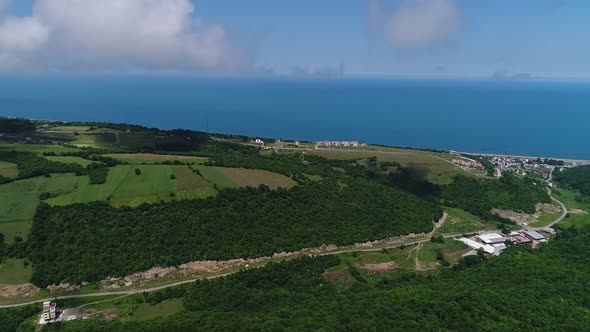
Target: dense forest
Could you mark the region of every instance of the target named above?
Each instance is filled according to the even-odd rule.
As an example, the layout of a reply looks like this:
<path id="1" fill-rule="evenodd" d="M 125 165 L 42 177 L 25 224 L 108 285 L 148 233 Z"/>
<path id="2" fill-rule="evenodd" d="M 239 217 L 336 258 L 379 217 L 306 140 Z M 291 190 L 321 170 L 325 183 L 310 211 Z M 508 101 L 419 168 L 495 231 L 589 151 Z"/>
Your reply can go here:
<path id="1" fill-rule="evenodd" d="M 590 195 L 590 165 L 585 166 L 581 166 L 567 169 L 561 172 L 554 172 L 553 176 L 555 181 L 560 185 L 568 189 L 576 190 L 586 195 Z"/>
<path id="2" fill-rule="evenodd" d="M 181 287 L 148 295 L 144 301 L 160 301 L 170 297 L 183 297 L 184 310 L 172 316 L 144 322 L 84 320 L 48 326 L 47 331 L 236 331 L 269 331 L 274 330 L 304 331 L 311 330 L 334 331 L 376 331 L 399 330 L 442 331 L 586 331 L 590 326 L 590 288 L 587 283 L 590 277 L 590 228 L 561 232 L 556 239 L 536 250 L 518 246 L 511 247 L 501 256 L 484 261 L 474 256 L 436 275 L 419 275 L 399 273 L 384 277 L 374 285 L 355 281 L 347 288 L 335 285 L 323 278 L 321 273 L 340 261 L 335 257 L 304 258 L 288 262 L 270 264 L 263 268 L 244 271 L 234 275 L 213 281 L 200 281 L 188 287 Z"/>
<path id="3" fill-rule="evenodd" d="M 26 119 L 10 118 L 0 117 L 0 133 L 18 133 L 29 132 L 35 130 L 35 124 L 31 121 Z"/>
<path id="4" fill-rule="evenodd" d="M 283 251 L 289 251 L 326 244 L 348 244 L 384 238 L 401 234 L 427 232 L 432 228 L 432 222 L 440 218 L 443 212 L 434 204 L 404 191 L 359 178 L 351 178 L 344 180 L 328 178 L 289 190 L 270 191 L 267 187 L 225 190 L 215 197 L 199 200 L 179 201 L 159 204 L 117 208 L 101 202 L 60 207 L 41 206 L 37 211 L 28 242 L 28 252 L 34 268 L 32 281 L 40 286 L 67 281 L 78 283 L 84 281 L 96 281 L 110 275 L 121 275 L 151 268 L 155 265 L 175 265 L 195 260 L 264 256 Z"/>
<path id="5" fill-rule="evenodd" d="M 500 217 L 492 214 L 491 210 L 495 208 L 511 210 L 519 212 L 534 213 L 536 203 L 546 203 L 550 202 L 550 198 L 543 184 L 529 178 L 520 178 L 506 172 L 503 177 L 498 180 L 486 179 L 478 179 L 470 177 L 459 176 L 455 178 L 454 182 L 448 185 L 442 186 L 440 196 L 442 204 L 453 207 L 457 207 L 469 212 L 486 220 L 496 220 Z"/>

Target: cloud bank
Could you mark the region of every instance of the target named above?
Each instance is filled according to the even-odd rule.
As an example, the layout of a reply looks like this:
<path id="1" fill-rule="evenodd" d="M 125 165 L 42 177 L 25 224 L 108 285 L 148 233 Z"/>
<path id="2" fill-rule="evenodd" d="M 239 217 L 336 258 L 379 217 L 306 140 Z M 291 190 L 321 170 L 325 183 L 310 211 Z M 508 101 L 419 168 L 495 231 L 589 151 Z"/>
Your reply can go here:
<path id="1" fill-rule="evenodd" d="M 379 0 L 369 0 L 369 18 L 372 28 L 388 42 L 395 47 L 405 49 L 414 49 L 437 46 L 451 39 L 459 29 L 460 21 L 460 16 L 454 0 L 402 0 L 393 10 L 387 10 L 381 7 Z"/>
<path id="2" fill-rule="evenodd" d="M 84 70 L 118 70 L 122 69 L 139 70 L 154 70 L 233 71 L 245 70 L 249 65 L 249 60 L 240 55 L 231 47 L 225 26 L 217 23 L 208 23 L 193 16 L 195 9 L 190 0 L 35 0 L 31 17 L 12 17 L 0 14 L 0 70 Z M 0 12 L 6 5 L 8 0 L 0 0 Z"/>

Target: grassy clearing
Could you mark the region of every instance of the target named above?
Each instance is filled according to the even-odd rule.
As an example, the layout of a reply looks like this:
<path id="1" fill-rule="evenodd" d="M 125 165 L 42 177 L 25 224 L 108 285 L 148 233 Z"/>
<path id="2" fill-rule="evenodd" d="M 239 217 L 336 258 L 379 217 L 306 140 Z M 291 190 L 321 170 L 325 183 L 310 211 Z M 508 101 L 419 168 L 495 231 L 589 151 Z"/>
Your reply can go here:
<path id="1" fill-rule="evenodd" d="M 257 187 L 261 184 L 264 184 L 268 186 L 272 189 L 276 189 L 280 187 L 285 188 L 290 188 L 296 185 L 296 182 L 290 178 L 281 174 L 271 172 L 264 170 L 258 170 L 235 168 L 226 168 L 220 167 L 216 170 L 231 180 L 231 182 L 235 183 L 239 186 L 244 187 L 250 186 L 251 187 Z"/>
<path id="2" fill-rule="evenodd" d="M 184 309 L 182 299 L 178 298 L 179 299 L 171 299 L 163 301 L 159 304 L 153 305 L 145 303 L 138 306 L 132 313 L 131 320 L 139 321 L 156 319 L 157 318 L 167 317 L 177 313 Z"/>
<path id="3" fill-rule="evenodd" d="M 0 185 L 0 223 L 23 221 L 31 220 L 40 201 L 38 196 L 42 193 L 47 192 L 56 195 L 65 194 L 74 191 L 79 184 L 80 179 L 72 174 L 55 174 L 50 177 L 39 177 L 11 182 L 6 184 Z"/>
<path id="4" fill-rule="evenodd" d="M 72 156 L 45 156 L 45 158 L 49 160 L 54 161 L 65 163 L 75 163 L 85 167 L 95 162 L 80 157 Z"/>
<path id="5" fill-rule="evenodd" d="M 19 172 L 16 164 L 3 161 L 0 161 L 0 175 L 6 177 L 11 178 L 13 178 L 17 177 Z"/>
<path id="6" fill-rule="evenodd" d="M 345 160 L 349 159 L 366 158 L 374 156 L 381 162 L 397 162 L 406 167 L 413 167 L 426 170 L 426 177 L 429 181 L 440 184 L 447 184 L 452 182 L 454 176 L 459 175 L 470 175 L 460 168 L 440 158 L 445 159 L 446 154 L 415 150 L 393 148 L 377 147 L 370 147 L 374 150 L 367 149 L 349 150 L 338 149 L 310 150 L 305 152 L 309 154 L 318 155 L 331 159 Z"/>
<path id="7" fill-rule="evenodd" d="M 32 264 L 28 264 L 25 268 L 25 259 L 19 259 L 9 258 L 4 261 L 4 263 L 0 264 L 0 284 L 17 284 L 28 283 L 31 277 L 32 273 Z"/>
<path id="8" fill-rule="evenodd" d="M 566 228 L 590 225 L 590 198 L 575 192 L 566 190 L 560 190 L 553 193 L 556 199 L 561 200 L 570 212 L 567 217 L 563 221 L 559 223 L 559 227 Z M 580 213 L 574 213 L 572 210 L 576 210 Z"/>
<path id="9" fill-rule="evenodd" d="M 20 221 L 22 222 L 0 223 L 0 233 L 4 234 L 4 239 L 5 243 L 10 244 L 14 243 L 15 236 L 19 236 L 25 240 L 26 240 L 30 231 L 32 225 L 32 221 Z"/>
<path id="10" fill-rule="evenodd" d="M 160 163 L 166 161 L 173 161 L 178 160 L 184 162 L 199 164 L 206 162 L 209 158 L 200 157 L 177 155 L 148 154 L 107 154 L 106 156 L 126 162 L 130 164 L 139 164 Z"/>
<path id="11" fill-rule="evenodd" d="M 536 227 L 544 227 L 546 226 L 557 219 L 562 213 L 561 208 L 559 205 L 553 204 L 560 209 L 556 212 L 552 213 L 544 213 L 546 212 L 541 213 L 539 217 L 537 222 L 533 223 L 532 225 Z"/>
<path id="12" fill-rule="evenodd" d="M 443 208 L 448 214 L 447 219 L 441 228 L 437 232 L 437 234 L 457 234 L 470 233 L 475 231 L 482 230 L 488 228 L 496 226 L 485 222 L 479 218 L 465 211 L 459 209 L 453 208 Z"/>

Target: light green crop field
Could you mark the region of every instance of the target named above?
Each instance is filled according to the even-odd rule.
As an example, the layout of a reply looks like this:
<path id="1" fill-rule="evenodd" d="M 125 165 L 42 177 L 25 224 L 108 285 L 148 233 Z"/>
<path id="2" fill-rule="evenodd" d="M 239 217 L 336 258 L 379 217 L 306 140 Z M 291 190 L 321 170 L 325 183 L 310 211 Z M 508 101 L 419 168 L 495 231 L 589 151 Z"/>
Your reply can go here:
<path id="1" fill-rule="evenodd" d="M 40 201 L 38 196 L 42 193 L 47 192 L 56 195 L 68 193 L 74 191 L 78 185 L 80 179 L 72 174 L 54 174 L 50 177 L 39 177 L 15 181 L 7 184 L 0 185 L 0 223 L 23 221 L 31 220 Z"/>
<path id="2" fill-rule="evenodd" d="M 448 213 L 448 217 L 442 227 L 436 233 L 440 235 L 445 234 L 459 234 L 470 233 L 476 231 L 495 227 L 495 224 L 491 223 L 487 223 L 475 216 L 465 211 L 459 209 L 453 208 L 443 208 Z"/>
<path id="3" fill-rule="evenodd" d="M 45 158 L 49 160 L 54 161 L 65 163 L 75 163 L 85 167 L 93 163 L 98 163 L 96 162 L 79 157 L 75 156 L 46 156 Z"/>
<path id="4" fill-rule="evenodd" d="M 16 164 L 3 161 L 0 161 L 0 175 L 6 177 L 13 178 L 17 177 L 19 172 Z"/>
<path id="5" fill-rule="evenodd" d="M 358 149 L 354 150 L 336 149 L 324 149 L 318 150 L 314 149 L 306 151 L 307 154 L 319 155 L 329 159 L 345 160 L 362 158 L 375 157 L 381 162 L 397 162 L 406 167 L 414 167 L 426 170 L 427 174 L 426 178 L 432 182 L 440 184 L 446 184 L 451 183 L 454 177 L 458 175 L 473 176 L 467 172 L 449 162 L 445 158 L 445 154 L 426 151 L 415 150 L 394 148 L 376 147 L 371 147 L 371 149 Z"/>
<path id="6" fill-rule="evenodd" d="M 173 161 L 178 160 L 186 163 L 186 162 L 198 164 L 202 164 L 208 160 L 208 158 L 200 157 L 189 156 L 179 155 L 172 155 L 152 154 L 146 153 L 144 154 L 109 154 L 105 155 L 105 156 L 120 160 L 126 162 L 130 164 L 139 164 L 160 163 L 166 161 Z"/>
<path id="7" fill-rule="evenodd" d="M 236 188 L 240 186 L 226 176 L 219 170 L 222 167 L 212 167 L 206 166 L 198 165 L 193 167 L 199 170 L 203 177 L 212 183 L 216 185 L 219 189 L 228 188 Z"/>
<path id="8" fill-rule="evenodd" d="M 0 284 L 17 284 L 28 283 L 31 277 L 32 273 L 32 264 L 28 264 L 27 268 L 24 265 L 25 259 L 18 259 L 10 258 L 6 259 L 4 263 L 0 264 Z"/>
<path id="9" fill-rule="evenodd" d="M 4 234 L 4 239 L 5 243 L 10 244 L 14 243 L 15 236 L 19 236 L 25 240 L 26 240 L 29 234 L 32 225 L 32 221 L 19 221 L 21 222 L 0 223 L 0 233 Z"/>
<path id="10" fill-rule="evenodd" d="M 145 303 L 138 306 L 133 312 L 131 319 L 137 321 L 150 320 L 158 318 L 167 317 L 177 313 L 181 311 L 183 307 L 182 299 L 178 298 L 179 299 L 173 299 L 165 300 L 160 303 L 153 305 Z"/>
<path id="11" fill-rule="evenodd" d="M 48 203 L 56 205 L 66 205 L 74 203 L 83 203 L 108 199 L 115 206 L 129 205 L 134 206 L 144 203 L 151 203 L 174 198 L 191 198 L 204 197 L 216 194 L 211 184 L 193 172 L 183 165 L 119 165 L 111 168 L 105 184 L 91 185 L 87 176 L 82 176 L 77 190 L 70 193 L 49 199 Z M 142 170 L 140 175 L 135 175 L 135 168 Z M 177 179 L 170 178 L 173 173 Z M 170 193 L 175 193 L 174 197 L 170 197 Z"/>

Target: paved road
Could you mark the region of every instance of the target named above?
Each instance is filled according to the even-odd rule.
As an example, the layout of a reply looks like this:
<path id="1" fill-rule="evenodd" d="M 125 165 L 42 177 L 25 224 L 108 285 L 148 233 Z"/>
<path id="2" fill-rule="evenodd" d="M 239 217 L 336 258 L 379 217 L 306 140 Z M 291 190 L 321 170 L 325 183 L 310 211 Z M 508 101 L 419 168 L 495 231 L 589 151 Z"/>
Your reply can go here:
<path id="1" fill-rule="evenodd" d="M 553 226 L 562 221 L 565 219 L 568 213 L 567 207 L 560 201 L 558 200 L 553 196 L 552 197 L 552 192 L 550 188 L 547 188 L 547 191 L 551 199 L 556 202 L 560 205 L 562 210 L 562 214 L 555 220 L 543 228 L 549 228 Z M 552 180 L 553 172 L 552 170 L 546 182 L 547 183 L 548 183 Z"/>

